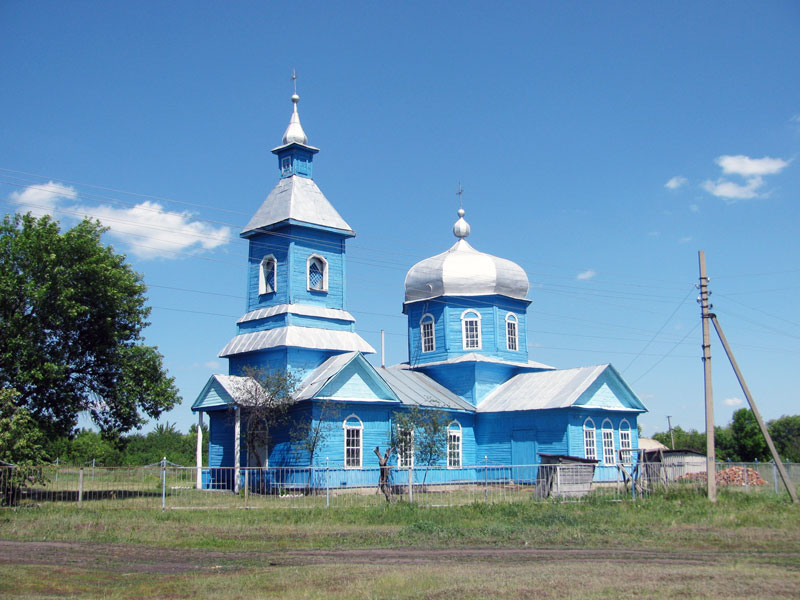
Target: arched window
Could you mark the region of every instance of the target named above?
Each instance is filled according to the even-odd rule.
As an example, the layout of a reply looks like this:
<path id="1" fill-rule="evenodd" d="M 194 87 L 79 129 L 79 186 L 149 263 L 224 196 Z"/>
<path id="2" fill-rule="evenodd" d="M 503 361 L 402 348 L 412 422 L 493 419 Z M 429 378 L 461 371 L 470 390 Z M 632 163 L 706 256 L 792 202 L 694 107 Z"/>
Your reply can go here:
<path id="1" fill-rule="evenodd" d="M 435 332 L 434 319 L 432 315 L 428 313 L 422 316 L 420 323 L 421 349 L 423 353 L 435 351 Z"/>
<path id="2" fill-rule="evenodd" d="M 464 350 L 475 349 L 481 349 L 482 345 L 481 338 L 481 316 L 476 310 L 467 310 L 462 313 L 461 319 L 462 323 L 462 344 Z"/>
<path id="3" fill-rule="evenodd" d="M 448 468 L 461 468 L 462 464 L 462 429 L 459 421 L 452 421 L 448 427 L 447 444 L 447 464 Z"/>
<path id="4" fill-rule="evenodd" d="M 622 463 L 629 466 L 632 462 L 632 446 L 630 425 L 627 420 L 623 419 L 620 423 L 619 430 L 620 454 Z"/>
<path id="5" fill-rule="evenodd" d="M 584 423 L 584 436 L 585 458 L 588 459 L 596 460 L 597 456 L 596 449 L 596 441 L 595 426 L 593 421 L 591 418 L 587 418 Z"/>
<path id="6" fill-rule="evenodd" d="M 363 422 L 354 414 L 347 417 L 343 422 L 344 436 L 344 460 L 345 468 L 362 468 L 362 460 Z"/>
<path id="7" fill-rule="evenodd" d="M 322 257 L 318 255 L 311 255 L 307 261 L 307 289 L 314 291 L 322 291 L 326 292 L 328 289 L 328 276 L 327 261 Z"/>
<path id="8" fill-rule="evenodd" d="M 263 258 L 260 264 L 259 275 L 259 294 L 266 294 L 276 292 L 276 283 L 277 279 L 276 275 L 277 261 L 273 255 L 268 255 Z"/>
<path id="9" fill-rule="evenodd" d="M 506 317 L 506 333 L 507 349 L 510 351 L 518 351 L 518 320 L 515 314 L 509 312 Z"/>
<path id="10" fill-rule="evenodd" d="M 609 419 L 605 419 L 602 424 L 603 463 L 610 466 L 616 464 L 614 437 L 613 425 Z"/>

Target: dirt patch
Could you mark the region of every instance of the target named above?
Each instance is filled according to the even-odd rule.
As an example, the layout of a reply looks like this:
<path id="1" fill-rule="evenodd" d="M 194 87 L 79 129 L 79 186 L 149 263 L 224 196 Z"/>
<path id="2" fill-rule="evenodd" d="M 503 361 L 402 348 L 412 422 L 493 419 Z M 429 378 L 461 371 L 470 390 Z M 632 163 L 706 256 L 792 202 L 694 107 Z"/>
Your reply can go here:
<path id="1" fill-rule="evenodd" d="M 672 566 L 707 565 L 744 559 L 767 564 L 800 564 L 800 553 L 772 553 L 665 551 L 611 549 L 508 547 L 472 547 L 436 549 L 426 548 L 378 548 L 366 550 L 301 550 L 266 553 L 260 552 L 227 552 L 199 549 L 180 549 L 131 544 L 108 544 L 89 542 L 28 542 L 0 540 L 0 564 L 31 565 L 48 565 L 89 569 L 117 573 L 180 574 L 194 572 L 216 572 L 256 567 L 264 568 L 290 566 L 356 564 L 393 566 L 398 565 L 467 564 L 475 566 L 497 564 L 508 565 L 541 562 L 573 562 L 624 561 L 629 567 L 663 565 Z"/>

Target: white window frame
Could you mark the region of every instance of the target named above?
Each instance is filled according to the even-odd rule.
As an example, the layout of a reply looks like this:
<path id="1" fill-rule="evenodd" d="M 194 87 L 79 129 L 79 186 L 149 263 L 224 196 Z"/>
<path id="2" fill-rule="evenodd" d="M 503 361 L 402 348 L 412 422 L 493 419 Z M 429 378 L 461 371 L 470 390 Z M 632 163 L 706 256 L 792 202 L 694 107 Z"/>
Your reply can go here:
<path id="1" fill-rule="evenodd" d="M 289 156 L 285 156 L 281 158 L 281 174 L 284 175 L 291 173 L 292 167 L 292 158 Z"/>
<path id="2" fill-rule="evenodd" d="M 623 419 L 620 423 L 619 427 L 620 459 L 623 465 L 632 465 L 632 445 L 631 428 L 627 419 Z"/>
<path id="3" fill-rule="evenodd" d="M 601 430 L 603 449 L 603 463 L 607 466 L 614 466 L 617 464 L 616 459 L 616 450 L 614 440 L 614 431 L 612 422 L 608 419 L 607 419 L 602 422 Z"/>
<path id="4" fill-rule="evenodd" d="M 482 348 L 481 322 L 482 318 L 479 312 L 474 309 L 467 309 L 461 314 L 462 334 L 462 348 L 465 350 L 481 350 Z M 467 322 L 472 323 L 476 323 L 477 331 L 477 346 L 472 346 L 468 345 L 467 330 Z"/>
<path id="5" fill-rule="evenodd" d="M 519 322 L 517 316 L 513 313 L 508 313 L 505 318 L 506 326 L 506 336 L 507 350 L 512 351 L 518 351 L 519 347 L 519 328 L 518 324 Z M 512 328 L 513 330 L 513 336 L 512 333 Z"/>
<path id="6" fill-rule="evenodd" d="M 361 469 L 363 465 L 363 423 L 357 415 L 352 414 L 344 419 L 343 424 L 344 436 L 343 434 L 344 463 L 345 469 Z M 357 461 L 351 461 L 348 455 L 348 449 L 357 450 Z M 353 436 L 357 437 L 358 445 L 348 445 L 353 438 Z"/>
<path id="7" fill-rule="evenodd" d="M 309 291 L 320 292 L 328 292 L 328 262 L 324 257 L 318 254 L 313 254 L 308 257 L 306 265 L 307 284 L 307 288 Z M 310 269 L 313 262 L 318 262 L 322 272 L 322 288 L 314 288 L 311 286 L 310 275 Z"/>
<path id="8" fill-rule="evenodd" d="M 277 259 L 271 254 L 263 257 L 259 266 L 259 295 L 276 292 L 277 290 Z M 273 281 L 273 289 L 269 290 L 267 284 L 267 279 L 268 267 L 271 263 L 272 267 Z"/>
<path id="9" fill-rule="evenodd" d="M 398 428 L 398 434 L 400 442 L 396 451 L 397 457 L 397 469 L 413 469 L 414 465 L 414 430 L 410 429 Z M 402 439 L 406 437 L 410 438 L 410 443 L 406 447 L 406 442 Z"/>
<path id="10" fill-rule="evenodd" d="M 420 318 L 420 336 L 421 352 L 424 353 L 434 352 L 436 350 L 435 335 L 435 320 L 432 314 L 426 313 Z M 426 336 L 426 325 L 430 325 L 430 335 Z M 428 349 L 425 348 L 429 345 Z M 428 345 L 427 342 L 431 342 Z"/>
<path id="11" fill-rule="evenodd" d="M 463 428 L 457 420 L 453 420 L 448 426 L 447 431 L 447 444 L 446 448 L 447 466 L 448 469 L 458 469 L 462 468 L 463 450 Z M 453 451 L 451 444 L 457 445 L 457 453 Z M 457 459 L 454 462 L 451 458 Z"/>
<path id="12" fill-rule="evenodd" d="M 587 418 L 584 422 L 583 428 L 584 434 L 584 451 L 586 459 L 597 460 L 596 431 L 594 422 L 591 418 Z"/>

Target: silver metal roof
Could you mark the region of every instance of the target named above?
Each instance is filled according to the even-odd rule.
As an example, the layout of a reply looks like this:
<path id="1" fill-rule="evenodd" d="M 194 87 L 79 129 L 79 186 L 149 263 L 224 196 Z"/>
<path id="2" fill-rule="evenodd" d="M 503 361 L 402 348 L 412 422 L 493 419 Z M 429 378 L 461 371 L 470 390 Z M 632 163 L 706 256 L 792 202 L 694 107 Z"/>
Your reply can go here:
<path id="1" fill-rule="evenodd" d="M 393 390 L 404 405 L 434 407 L 444 409 L 466 410 L 472 412 L 476 411 L 474 407 L 423 373 L 403 368 L 392 367 L 377 370 L 379 374 Z"/>
<path id="2" fill-rule="evenodd" d="M 351 228 L 333 207 L 312 179 L 293 175 L 279 180 L 279 181 L 243 230 L 242 235 L 252 231 L 291 219 L 296 221 L 338 229 L 354 234 Z"/>
<path id="3" fill-rule="evenodd" d="M 299 96 L 295 93 L 291 98 L 293 105 L 293 112 L 290 119 L 290 122 L 282 138 L 283 145 L 294 143 L 307 144 L 308 139 L 300 123 L 298 108 Z"/>
<path id="4" fill-rule="evenodd" d="M 349 352 L 337 355 L 328 358 L 318 367 L 311 372 L 300 384 L 295 393 L 296 400 L 303 400 L 313 398 L 330 380 L 334 376 L 352 360 L 357 356 L 357 352 Z"/>
<path id="5" fill-rule="evenodd" d="M 223 357 L 270 348 L 290 346 L 326 350 L 359 351 L 365 353 L 375 353 L 374 349 L 355 332 L 295 326 L 287 326 L 267 330 L 240 334 L 234 337 L 218 355 Z"/>
<path id="6" fill-rule="evenodd" d="M 497 388 L 478 405 L 478 412 L 492 412 L 542 409 L 565 408 L 573 405 L 584 391 L 605 371 L 611 367 L 607 364 L 594 366 L 518 374 Z"/>
<path id="7" fill-rule="evenodd" d="M 306 316 L 320 317 L 355 322 L 355 318 L 348 312 L 343 310 L 310 305 L 288 304 L 282 304 L 254 310 L 247 313 L 238 320 L 238 323 L 242 323 L 286 313 L 289 313 Z"/>
<path id="8" fill-rule="evenodd" d="M 257 401 L 263 396 L 265 397 L 265 392 L 259 383 L 251 377 L 247 377 L 218 374 L 212 375 L 214 377 L 237 404 L 244 405 L 252 404 Z"/>
<path id="9" fill-rule="evenodd" d="M 467 353 L 447 360 L 421 363 L 413 365 L 415 369 L 432 366 L 470 362 L 484 362 L 531 368 L 552 370 L 556 368 L 554 367 L 534 361 L 530 361 L 524 362 L 508 360 L 483 355 L 476 353 Z M 399 368 L 406 368 L 407 363 L 403 363 Z"/>
<path id="10" fill-rule="evenodd" d="M 475 250 L 463 237 L 447 251 L 419 262 L 410 269 L 405 280 L 405 301 L 410 302 L 429 299 L 445 295 L 454 296 L 473 296 L 497 294 L 519 299 L 525 299 L 529 288 L 529 282 L 525 271 L 514 262 Z"/>

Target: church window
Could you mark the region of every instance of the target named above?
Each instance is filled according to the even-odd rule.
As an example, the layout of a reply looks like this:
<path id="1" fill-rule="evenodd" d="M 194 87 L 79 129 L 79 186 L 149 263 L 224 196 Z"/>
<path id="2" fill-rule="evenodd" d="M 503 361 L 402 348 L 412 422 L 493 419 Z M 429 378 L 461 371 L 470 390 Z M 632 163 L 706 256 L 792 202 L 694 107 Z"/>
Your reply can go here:
<path id="1" fill-rule="evenodd" d="M 282 175 L 286 175 L 291 173 L 291 158 L 287 156 L 281 159 L 281 171 Z"/>
<path id="2" fill-rule="evenodd" d="M 259 277 L 259 294 L 266 294 L 276 292 L 276 271 L 277 263 L 275 257 L 270 255 L 263 258 L 260 264 Z"/>
<path id="3" fill-rule="evenodd" d="M 623 420 L 620 424 L 619 430 L 620 446 L 620 455 L 622 463 L 628 465 L 632 464 L 632 449 L 630 425 L 627 420 Z"/>
<path id="4" fill-rule="evenodd" d="M 413 468 L 414 458 L 414 433 L 413 429 L 399 429 L 398 434 L 398 446 L 396 450 L 397 454 L 397 467 L 400 469 L 404 469 Z"/>
<path id="5" fill-rule="evenodd" d="M 610 420 L 606 419 L 602 425 L 603 461 L 605 465 L 616 465 L 613 425 Z"/>
<path id="6" fill-rule="evenodd" d="M 435 350 L 435 338 L 434 319 L 431 314 L 424 314 L 420 322 L 422 353 L 431 352 Z"/>
<path id="7" fill-rule="evenodd" d="M 473 310 L 466 310 L 462 315 L 462 331 L 463 349 L 467 350 L 472 349 L 481 349 L 481 331 L 480 327 L 481 317 L 479 313 Z"/>
<path id="8" fill-rule="evenodd" d="M 596 452 L 596 447 L 595 426 L 593 421 L 588 417 L 584 423 L 584 436 L 585 458 L 588 459 L 596 460 L 597 457 Z"/>
<path id="9" fill-rule="evenodd" d="M 362 468 L 362 442 L 363 422 L 355 415 L 351 415 L 343 421 L 344 437 L 344 442 L 345 468 Z"/>
<path id="10" fill-rule="evenodd" d="M 311 255 L 307 261 L 307 289 L 314 291 L 328 291 L 328 280 L 327 261 L 322 257 L 318 255 Z"/>
<path id="11" fill-rule="evenodd" d="M 517 329 L 518 321 L 516 315 L 509 313 L 506 317 L 506 333 L 507 349 L 510 351 L 518 351 L 518 340 Z"/>
<path id="12" fill-rule="evenodd" d="M 447 447 L 447 464 L 448 468 L 461 468 L 462 464 L 462 429 L 458 421 L 454 421 L 448 426 Z"/>

